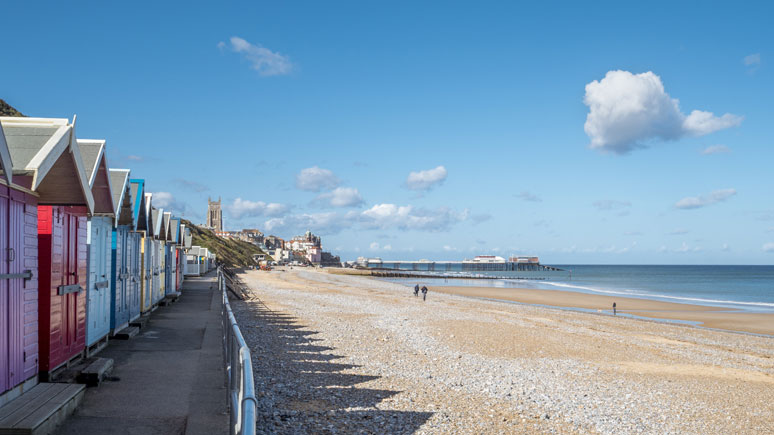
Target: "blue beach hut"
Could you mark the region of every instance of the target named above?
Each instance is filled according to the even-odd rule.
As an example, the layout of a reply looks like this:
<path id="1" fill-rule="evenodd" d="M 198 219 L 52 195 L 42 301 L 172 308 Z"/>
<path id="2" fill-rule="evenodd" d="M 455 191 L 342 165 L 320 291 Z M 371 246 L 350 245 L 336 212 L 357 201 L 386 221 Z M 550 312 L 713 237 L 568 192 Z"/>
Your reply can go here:
<path id="1" fill-rule="evenodd" d="M 138 179 L 130 179 L 130 192 L 132 200 L 132 204 L 133 226 L 128 237 L 130 245 L 129 269 L 130 277 L 128 281 L 129 309 L 130 322 L 138 318 L 141 314 L 141 290 L 142 268 L 142 232 L 138 230 L 141 222 L 147 221 L 145 208 L 144 193 L 144 180 Z"/>
<path id="2" fill-rule="evenodd" d="M 130 307 L 132 303 L 132 295 L 129 290 L 132 279 L 131 271 L 132 267 L 131 261 L 134 255 L 134 247 L 131 233 L 135 226 L 134 222 L 132 189 L 129 181 L 130 171 L 126 169 L 109 169 L 113 194 L 114 207 L 116 214 L 113 224 L 111 243 L 111 308 L 110 329 L 114 334 L 127 326 L 130 319 Z"/>
<path id="3" fill-rule="evenodd" d="M 87 254 L 86 343 L 87 355 L 95 354 L 107 344 L 110 326 L 112 292 L 111 287 L 111 245 L 113 222 L 115 215 L 114 203 L 109 170 L 105 153 L 105 141 L 77 139 L 77 144 L 94 201 L 94 208 L 87 221 Z"/>

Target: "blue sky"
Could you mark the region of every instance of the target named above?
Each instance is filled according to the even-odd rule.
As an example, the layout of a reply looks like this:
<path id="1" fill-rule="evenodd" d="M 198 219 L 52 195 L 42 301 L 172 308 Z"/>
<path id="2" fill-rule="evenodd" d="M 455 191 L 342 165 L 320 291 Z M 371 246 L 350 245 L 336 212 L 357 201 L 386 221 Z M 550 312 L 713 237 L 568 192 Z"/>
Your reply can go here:
<path id="1" fill-rule="evenodd" d="M 544 263 L 771 264 L 774 260 L 774 181 L 772 48 L 774 7 L 763 2 L 756 4 L 650 2 L 628 7 L 618 2 L 581 5 L 574 2 L 523 6 L 510 2 L 313 2 L 165 3 L 14 3 L 3 6 L 5 40 L 0 58 L 0 96 L 29 116 L 77 117 L 78 137 L 107 139 L 111 167 L 128 167 L 156 193 L 156 205 L 172 209 L 197 222 L 202 222 L 208 196 L 223 196 L 227 228 L 255 227 L 286 238 L 309 229 L 323 235 L 324 247 L 349 259 L 358 257 L 457 259 L 485 253 L 539 255 Z"/>

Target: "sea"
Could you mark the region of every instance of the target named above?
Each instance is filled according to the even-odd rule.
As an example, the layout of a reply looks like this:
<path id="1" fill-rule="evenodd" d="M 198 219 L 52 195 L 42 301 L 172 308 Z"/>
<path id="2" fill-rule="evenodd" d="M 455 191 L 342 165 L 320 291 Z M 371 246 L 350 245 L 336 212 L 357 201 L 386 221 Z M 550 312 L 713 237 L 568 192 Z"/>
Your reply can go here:
<path id="1" fill-rule="evenodd" d="M 545 280 L 429 278 L 382 278 L 387 281 L 399 283 L 412 287 L 418 282 L 430 286 L 488 286 L 502 288 L 526 288 L 546 290 L 560 290 L 605 295 L 640 298 L 671 302 L 702 305 L 764 313 L 774 313 L 774 266 L 702 265 L 553 265 L 568 272 L 547 275 Z"/>

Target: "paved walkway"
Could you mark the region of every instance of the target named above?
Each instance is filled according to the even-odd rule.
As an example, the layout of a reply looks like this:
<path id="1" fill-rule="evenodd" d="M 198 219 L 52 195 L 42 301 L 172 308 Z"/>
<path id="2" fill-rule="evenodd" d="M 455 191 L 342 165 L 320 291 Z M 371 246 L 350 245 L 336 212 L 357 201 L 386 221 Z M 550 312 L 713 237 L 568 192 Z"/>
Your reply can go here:
<path id="1" fill-rule="evenodd" d="M 69 435 L 114 434 L 223 434 L 228 432 L 228 416 L 224 378 L 219 295 L 215 275 L 185 281 L 180 299 L 170 306 L 160 308 L 153 312 L 147 325 L 139 335 L 127 341 L 112 341 L 98 356 L 114 359 L 115 365 L 110 379 L 97 388 L 88 389 L 83 403 L 56 433 Z"/>

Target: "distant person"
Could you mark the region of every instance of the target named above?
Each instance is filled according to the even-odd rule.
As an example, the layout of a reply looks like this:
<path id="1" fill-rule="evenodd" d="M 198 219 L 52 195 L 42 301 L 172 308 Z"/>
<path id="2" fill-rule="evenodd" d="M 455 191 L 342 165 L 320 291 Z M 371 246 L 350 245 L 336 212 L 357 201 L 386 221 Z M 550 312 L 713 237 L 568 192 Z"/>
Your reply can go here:
<path id="1" fill-rule="evenodd" d="M 617 307 L 615 302 L 613 302 L 613 314 L 616 315 L 617 315 L 617 310 L 616 306 Z"/>
<path id="2" fill-rule="evenodd" d="M 421 291 L 423 295 L 423 302 L 424 300 L 425 302 L 428 291 L 428 288 L 426 286 L 422 286 Z"/>
<path id="3" fill-rule="evenodd" d="M 418 284 L 416 284 L 414 288 L 414 296 L 417 297 L 419 297 L 418 296 L 420 289 Z"/>

